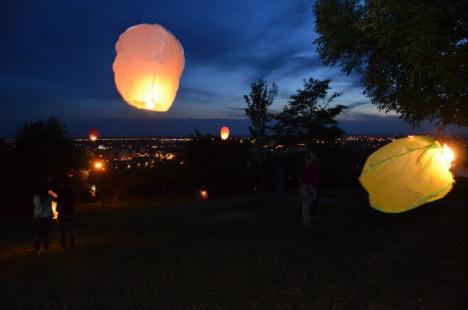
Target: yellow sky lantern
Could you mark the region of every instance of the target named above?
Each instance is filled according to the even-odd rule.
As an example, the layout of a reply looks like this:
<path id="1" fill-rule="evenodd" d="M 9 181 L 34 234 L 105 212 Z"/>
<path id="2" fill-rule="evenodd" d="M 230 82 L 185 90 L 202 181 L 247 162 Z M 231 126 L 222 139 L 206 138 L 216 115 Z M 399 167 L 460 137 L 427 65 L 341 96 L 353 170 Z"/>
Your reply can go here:
<path id="1" fill-rule="evenodd" d="M 440 199 L 450 192 L 455 181 L 450 169 L 455 156 L 453 152 L 447 145 L 443 145 L 428 136 L 408 136 L 410 137 L 395 140 L 379 149 L 369 156 L 365 164 L 359 180 L 368 193 L 370 205 L 380 211 L 390 213 L 398 213 L 410 210 L 426 203 Z"/>
<path id="2" fill-rule="evenodd" d="M 184 68 L 184 52 L 180 43 L 174 35 L 158 24 L 140 24 L 129 28 L 121 34 L 116 44 L 116 50 L 117 54 L 113 66 L 115 83 L 119 93 L 128 104 L 139 109 L 161 112 L 165 112 L 169 110 L 175 98 L 179 85 L 179 80 Z"/>
<path id="3" fill-rule="evenodd" d="M 230 135 L 230 131 L 228 127 L 224 126 L 220 129 L 220 135 L 222 140 L 224 140 L 228 139 L 229 135 Z"/>

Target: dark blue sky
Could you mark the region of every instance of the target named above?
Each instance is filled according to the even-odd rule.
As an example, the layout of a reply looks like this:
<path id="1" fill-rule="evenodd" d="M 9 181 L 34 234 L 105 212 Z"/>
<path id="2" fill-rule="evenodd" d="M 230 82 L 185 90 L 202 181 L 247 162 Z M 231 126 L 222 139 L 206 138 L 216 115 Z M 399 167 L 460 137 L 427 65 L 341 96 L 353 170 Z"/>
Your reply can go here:
<path id="1" fill-rule="evenodd" d="M 315 38 L 312 2 L 307 0 L 164 0 L 154 1 L 58 0 L 39 1 L 38 0 L 0 1 L 0 94 L 2 109 L 0 117 L 0 138 L 13 135 L 17 126 L 25 121 L 56 116 L 65 121 L 74 135 L 83 136 L 89 127 L 100 127 L 105 135 L 147 135 L 190 134 L 195 127 L 213 133 L 222 123 L 234 126 L 240 135 L 247 133 L 242 94 L 248 93 L 250 83 L 261 77 L 278 84 L 280 93 L 272 109 L 279 111 L 292 93 L 302 85 L 302 78 L 332 79 L 333 91 L 344 92 L 336 103 L 351 107 L 339 119 L 348 133 L 375 133 L 412 132 L 394 116 L 379 113 L 362 93 L 358 76 L 345 76 L 337 68 L 323 67 L 312 43 Z M 131 26 L 139 23 L 159 23 L 173 33 L 184 46 L 186 63 L 177 97 L 169 113 L 157 113 L 133 109 L 123 102 L 114 87 L 112 65 L 115 55 L 115 43 L 121 33 Z"/>

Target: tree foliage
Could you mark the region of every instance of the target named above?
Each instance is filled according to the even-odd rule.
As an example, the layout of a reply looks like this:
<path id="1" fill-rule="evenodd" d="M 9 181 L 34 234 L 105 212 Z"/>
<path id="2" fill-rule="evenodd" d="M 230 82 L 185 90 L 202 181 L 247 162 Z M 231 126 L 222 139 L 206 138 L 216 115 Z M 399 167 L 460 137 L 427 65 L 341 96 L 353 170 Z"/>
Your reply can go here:
<path id="1" fill-rule="evenodd" d="M 69 136 L 63 123 L 59 120 L 55 118 L 48 118 L 50 119 L 27 123 L 17 130 L 15 152 L 16 170 L 23 176 L 33 182 L 41 178 L 49 177 L 64 176 L 68 169 L 77 168 L 85 157 L 75 148 L 73 141 Z"/>
<path id="2" fill-rule="evenodd" d="M 268 107 L 271 106 L 278 93 L 278 86 L 274 83 L 269 87 L 266 81 L 261 79 L 251 84 L 251 91 L 249 95 L 243 95 L 247 105 L 245 112 L 249 118 L 252 125 L 248 127 L 252 137 L 265 137 L 268 127 L 268 123 L 271 119 L 271 116 L 268 112 Z"/>
<path id="3" fill-rule="evenodd" d="M 310 78 L 304 81 L 304 85 L 303 89 L 299 89 L 296 94 L 292 96 L 284 108 L 282 112 L 275 115 L 276 123 L 274 127 L 275 133 L 280 136 L 316 138 L 335 138 L 340 136 L 344 133 L 338 126 L 338 122 L 334 119 L 347 107 L 340 105 L 330 107 L 330 105 L 340 94 L 334 92 L 331 96 L 327 96 L 330 86 L 329 87 L 330 80 L 317 80 Z"/>
<path id="4" fill-rule="evenodd" d="M 314 5 L 314 11 L 316 18 L 316 30 L 319 36 L 316 41 L 321 59 L 328 65 L 340 65 L 342 70 L 349 75 L 353 71 L 362 73 L 362 81 L 367 94 L 380 110 L 398 112 L 404 120 L 416 125 L 425 120 L 436 121 L 440 125 L 455 124 L 468 127 L 468 24 L 468 2 L 459 0 L 418 0 L 414 1 L 398 0 L 389 1 L 379 0 L 317 0 Z"/>

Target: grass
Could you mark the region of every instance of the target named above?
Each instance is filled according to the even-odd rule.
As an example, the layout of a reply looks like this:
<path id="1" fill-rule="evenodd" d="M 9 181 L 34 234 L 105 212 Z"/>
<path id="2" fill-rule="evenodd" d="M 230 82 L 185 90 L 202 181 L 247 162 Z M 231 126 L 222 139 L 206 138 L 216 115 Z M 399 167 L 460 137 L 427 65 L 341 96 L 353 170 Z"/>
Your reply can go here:
<path id="1" fill-rule="evenodd" d="M 199 202 L 184 198 L 146 201 L 135 201 L 103 208 L 96 205 L 81 206 L 77 213 L 78 249 L 68 253 L 58 249 L 56 236 L 48 256 L 35 256 L 31 249 L 32 221 L 28 218 L 11 217 L 0 219 L 0 305 L 5 309 L 239 309 L 251 308 L 274 309 L 468 309 L 468 214 L 466 192 L 456 191 L 445 199 L 400 215 L 383 214 L 369 208 L 364 193 L 358 190 L 324 192 L 320 203 L 319 218 L 314 221 L 311 231 L 303 232 L 297 198 L 293 194 L 280 198 L 271 195 L 222 198 Z"/>

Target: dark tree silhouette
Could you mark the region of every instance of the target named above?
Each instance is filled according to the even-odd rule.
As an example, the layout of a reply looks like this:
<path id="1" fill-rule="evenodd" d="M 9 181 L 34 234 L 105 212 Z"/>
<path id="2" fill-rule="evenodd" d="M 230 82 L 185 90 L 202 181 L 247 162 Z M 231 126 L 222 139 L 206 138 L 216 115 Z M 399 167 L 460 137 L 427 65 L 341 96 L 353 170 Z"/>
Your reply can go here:
<path id="1" fill-rule="evenodd" d="M 56 118 L 50 118 L 46 120 L 40 120 L 35 122 L 25 123 L 22 127 L 17 130 L 16 137 L 15 153 L 16 169 L 19 174 L 33 183 L 42 178 L 61 176 L 65 175 L 68 169 L 77 168 L 81 166 L 85 157 L 74 145 L 73 141 L 69 136 L 63 123 Z"/>
<path id="2" fill-rule="evenodd" d="M 328 97 L 328 93 L 330 80 L 317 80 L 310 78 L 304 81 L 304 88 L 297 90 L 297 94 L 293 95 L 286 106 L 284 106 L 283 111 L 274 116 L 276 123 L 273 128 L 277 136 L 281 137 L 300 138 L 317 138 L 332 139 L 341 136 L 344 132 L 337 126 L 338 122 L 334 119 L 347 107 L 340 105 L 330 107 L 330 104 L 341 94 L 335 93 Z"/>
<path id="3" fill-rule="evenodd" d="M 266 136 L 269 122 L 272 118 L 268 112 L 268 108 L 273 102 L 278 93 L 278 87 L 274 82 L 269 88 L 266 80 L 261 79 L 251 84 L 251 91 L 249 95 L 243 95 L 247 105 L 245 112 L 249 118 L 251 123 L 249 130 L 252 136 L 258 138 L 262 138 Z"/>
<path id="4" fill-rule="evenodd" d="M 353 70 L 362 74 L 362 82 L 367 94 L 380 110 L 398 112 L 405 121 L 417 125 L 425 120 L 436 121 L 441 127 L 451 123 L 468 127 L 468 13 L 468 2 L 453 0 L 421 0 L 411 1 L 403 0 L 381 1 L 337 0 L 317 0 L 314 5 L 314 12 L 316 16 L 316 30 L 319 36 L 315 42 L 318 46 L 318 51 L 323 62 L 328 65 L 340 65 L 342 70 L 349 75 Z"/>

